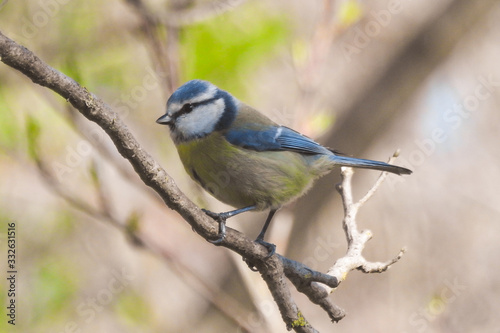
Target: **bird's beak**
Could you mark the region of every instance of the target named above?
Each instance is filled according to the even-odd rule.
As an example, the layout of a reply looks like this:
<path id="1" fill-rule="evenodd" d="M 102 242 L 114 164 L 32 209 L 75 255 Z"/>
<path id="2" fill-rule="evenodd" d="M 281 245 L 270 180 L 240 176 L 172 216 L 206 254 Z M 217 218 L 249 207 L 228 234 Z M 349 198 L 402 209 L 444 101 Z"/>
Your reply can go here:
<path id="1" fill-rule="evenodd" d="M 167 114 L 164 115 L 160 117 L 156 120 L 156 123 L 163 125 L 167 125 L 171 124 L 171 123 L 173 119 Z"/>

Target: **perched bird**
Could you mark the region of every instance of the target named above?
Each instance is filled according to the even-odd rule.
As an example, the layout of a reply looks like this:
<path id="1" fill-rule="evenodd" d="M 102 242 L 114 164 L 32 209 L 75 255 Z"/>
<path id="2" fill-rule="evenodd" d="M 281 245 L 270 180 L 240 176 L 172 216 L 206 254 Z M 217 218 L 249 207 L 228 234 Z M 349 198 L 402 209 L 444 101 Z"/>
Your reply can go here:
<path id="1" fill-rule="evenodd" d="M 264 235 L 274 215 L 279 208 L 304 194 L 316 179 L 328 173 L 336 166 L 344 166 L 373 169 L 399 174 L 412 174 L 410 170 L 383 162 L 340 156 L 333 150 L 326 148 L 307 137 L 287 127 L 278 125 L 256 110 L 238 100 L 227 92 L 206 81 L 192 79 L 177 89 L 168 99 L 166 113 L 157 119 L 157 123 L 169 126 L 171 138 L 175 144 L 182 162 L 188 174 L 206 190 L 219 200 L 238 209 L 221 213 L 215 213 L 205 210 L 207 214 L 219 222 L 219 238 L 211 242 L 220 243 L 225 237 L 225 219 L 247 211 L 271 210 L 261 231 L 256 240 L 268 248 L 271 256 L 274 252 L 275 246 L 264 241 Z"/>

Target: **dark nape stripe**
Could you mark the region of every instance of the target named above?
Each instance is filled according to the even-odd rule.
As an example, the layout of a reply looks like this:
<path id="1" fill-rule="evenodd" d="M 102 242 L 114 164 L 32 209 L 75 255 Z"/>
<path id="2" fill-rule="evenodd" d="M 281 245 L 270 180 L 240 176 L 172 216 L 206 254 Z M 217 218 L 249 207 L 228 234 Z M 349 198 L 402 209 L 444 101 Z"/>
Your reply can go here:
<path id="1" fill-rule="evenodd" d="M 223 90 L 219 90 L 218 95 L 217 93 L 216 98 L 223 98 L 225 105 L 225 109 L 222 116 L 215 127 L 215 131 L 223 130 L 229 128 L 235 119 L 237 114 L 237 106 L 233 98 L 230 94 Z"/>

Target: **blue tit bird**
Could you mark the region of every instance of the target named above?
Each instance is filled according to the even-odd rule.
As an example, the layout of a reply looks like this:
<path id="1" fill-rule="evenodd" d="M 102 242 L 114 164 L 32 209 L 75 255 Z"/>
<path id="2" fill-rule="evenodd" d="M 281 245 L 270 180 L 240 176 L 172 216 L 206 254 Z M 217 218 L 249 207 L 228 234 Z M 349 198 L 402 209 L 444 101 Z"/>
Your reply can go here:
<path id="1" fill-rule="evenodd" d="M 264 241 L 264 235 L 274 215 L 279 208 L 303 195 L 316 179 L 328 173 L 336 166 L 345 166 L 372 169 L 394 173 L 400 175 L 413 173 L 409 169 L 377 161 L 340 156 L 334 151 L 287 127 L 278 125 L 260 112 L 238 100 L 229 93 L 206 81 L 198 80 L 190 80 L 180 87 L 168 98 L 166 113 L 157 119 L 157 123 L 169 126 L 171 136 L 186 171 L 190 177 L 219 200 L 237 209 L 221 213 L 215 213 L 205 210 L 207 214 L 219 222 L 219 238 L 212 243 L 219 243 L 224 239 L 226 219 L 244 212 L 270 210 L 269 214 L 255 242 L 268 246 L 271 256 L 274 252 L 275 246 Z"/>

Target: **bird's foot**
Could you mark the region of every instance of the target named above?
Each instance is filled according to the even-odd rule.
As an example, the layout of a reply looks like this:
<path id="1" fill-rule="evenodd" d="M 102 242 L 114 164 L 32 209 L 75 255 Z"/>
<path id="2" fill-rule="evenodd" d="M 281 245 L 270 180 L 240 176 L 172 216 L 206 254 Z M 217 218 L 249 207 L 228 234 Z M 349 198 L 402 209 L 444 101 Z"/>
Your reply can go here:
<path id="1" fill-rule="evenodd" d="M 218 238 L 214 240 L 209 240 L 207 241 L 215 245 L 218 245 L 222 243 L 226 235 L 226 221 L 227 217 L 225 213 L 215 213 L 205 209 L 201 210 L 207 215 L 212 218 L 217 222 L 218 222 L 219 226 Z"/>
<path id="2" fill-rule="evenodd" d="M 262 239 L 258 238 L 254 241 L 257 243 L 267 248 L 269 252 L 264 259 L 266 259 L 270 257 L 275 254 L 276 250 L 276 245 L 271 243 L 266 242 Z"/>
<path id="3" fill-rule="evenodd" d="M 276 253 L 276 245 L 271 243 L 266 242 L 262 239 L 258 238 L 254 241 L 261 245 L 262 245 L 268 249 L 268 254 L 262 259 L 267 259 Z M 243 259 L 248 266 L 252 271 L 257 272 L 258 270 L 254 264 L 249 260 L 245 258 Z"/>

